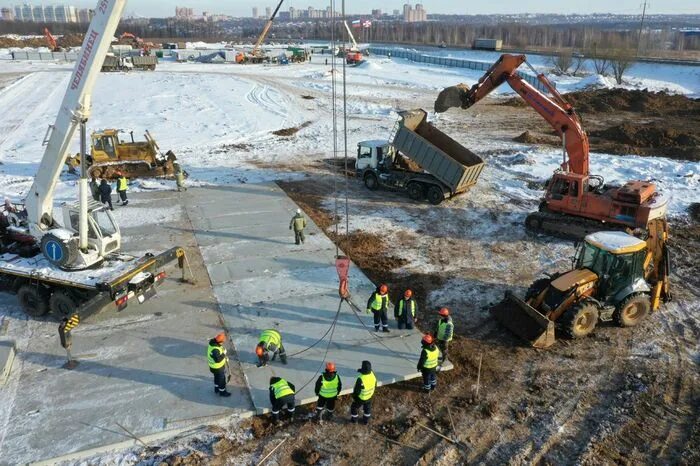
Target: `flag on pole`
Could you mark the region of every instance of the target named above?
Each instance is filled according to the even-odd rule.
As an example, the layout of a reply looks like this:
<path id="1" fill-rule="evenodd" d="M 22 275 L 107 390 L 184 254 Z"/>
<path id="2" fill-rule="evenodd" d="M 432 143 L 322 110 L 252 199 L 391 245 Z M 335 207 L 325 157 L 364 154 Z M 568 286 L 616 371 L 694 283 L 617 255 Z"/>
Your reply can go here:
<path id="1" fill-rule="evenodd" d="M 351 24 L 353 28 L 357 28 L 361 27 L 361 20 L 357 19 L 359 20 L 353 20 L 351 23 Z"/>
<path id="2" fill-rule="evenodd" d="M 365 20 L 362 24 L 363 27 L 366 28 L 370 28 L 372 24 L 373 23 L 369 20 Z"/>

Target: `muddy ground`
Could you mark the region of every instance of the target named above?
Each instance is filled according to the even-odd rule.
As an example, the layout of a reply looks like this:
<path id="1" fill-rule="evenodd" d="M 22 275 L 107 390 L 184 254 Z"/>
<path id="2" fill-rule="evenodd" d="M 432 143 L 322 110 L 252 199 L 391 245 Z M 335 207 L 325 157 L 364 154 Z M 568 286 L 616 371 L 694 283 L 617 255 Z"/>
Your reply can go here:
<path id="1" fill-rule="evenodd" d="M 47 40 L 43 37 L 16 39 L 5 37 L 0 37 L 0 48 L 31 47 L 35 48 L 38 47 L 48 47 Z M 72 47 L 77 47 L 82 45 L 84 34 L 76 34 L 70 33 L 57 38 L 57 42 L 58 46 L 63 48 Z"/>
<path id="2" fill-rule="evenodd" d="M 592 151 L 615 154 L 662 155 L 676 159 L 700 161 L 700 99 L 691 99 L 681 95 L 672 95 L 664 93 L 652 93 L 642 90 L 606 89 L 591 91 L 583 91 L 566 94 L 566 99 L 570 101 L 581 117 L 583 125 L 588 132 Z M 561 145 L 560 140 L 548 127 L 541 124 L 542 120 L 535 120 L 527 132 L 515 137 L 516 142 L 539 144 Z M 519 97 L 506 101 L 502 104 L 535 113 Z"/>
<path id="3" fill-rule="evenodd" d="M 526 233 L 518 216 L 510 214 L 497 202 L 489 202 L 489 185 L 469 194 L 469 208 L 478 209 L 476 217 L 457 219 L 449 201 L 437 208 L 412 204 L 400 194 L 369 190 L 350 179 L 348 192 L 354 211 L 367 214 L 389 207 L 407 212 L 410 221 L 420 224 L 418 231 L 379 235 L 359 230 L 346 237 L 341 226 L 337 235 L 332 198 L 343 181 L 331 164 L 321 162 L 290 168 L 310 175 L 303 181 L 280 182 L 280 186 L 334 240 L 373 281 L 389 283 L 393 299 L 408 285 L 419 299 L 418 326 L 425 331 L 433 329 L 437 295 L 447 297 L 458 330 L 449 355 L 456 369 L 439 375 L 439 389 L 429 396 L 421 393 L 419 380 L 382 387 L 375 395 L 372 424 L 368 427 L 348 424 L 349 397 L 340 400 L 336 420 L 320 425 L 309 420 L 309 407 L 300 408 L 296 421 L 275 428 L 266 417 L 257 417 L 225 429 L 214 426 L 206 437 L 142 451 L 141 457 L 150 464 L 255 464 L 284 441 L 271 457 L 271 464 L 353 464 L 446 465 L 474 463 L 491 464 L 700 464 L 700 387 L 698 342 L 700 338 L 698 250 L 700 246 L 700 223 L 692 216 L 672 219 L 673 287 L 675 299 L 636 328 L 623 329 L 602 323 L 591 337 L 578 341 L 561 340 L 549 350 L 536 350 L 526 346 L 491 319 L 487 309 L 509 288 L 520 294 L 544 265 L 556 270 L 569 265 L 565 247 L 551 239 Z M 532 118 L 531 110 L 490 101 L 478 107 L 478 125 L 492 141 L 508 141 L 524 129 L 547 136 L 541 120 Z M 423 254 L 429 274 L 406 266 L 405 250 Z M 648 113 L 628 110 L 628 123 L 645 124 Z M 583 114 L 588 119 L 593 115 L 611 123 L 618 117 L 598 110 Z M 469 127 L 459 119 L 440 123 L 454 131 Z M 479 228 L 490 226 L 486 240 Z"/>

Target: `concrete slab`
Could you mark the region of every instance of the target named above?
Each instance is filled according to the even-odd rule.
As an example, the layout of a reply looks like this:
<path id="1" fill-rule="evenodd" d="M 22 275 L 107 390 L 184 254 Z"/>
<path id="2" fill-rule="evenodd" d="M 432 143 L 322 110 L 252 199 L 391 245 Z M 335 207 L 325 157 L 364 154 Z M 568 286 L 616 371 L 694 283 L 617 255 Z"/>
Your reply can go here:
<path id="1" fill-rule="evenodd" d="M 389 334 L 375 333 L 371 316 L 355 314 L 346 303 L 339 310 L 338 281 L 335 264 L 335 245 L 309 220 L 309 240 L 302 246 L 293 245 L 293 234 L 288 229 L 289 222 L 297 207 L 276 185 L 261 184 L 219 189 L 193 190 L 193 196 L 188 201 L 188 210 L 196 238 L 201 246 L 220 308 L 237 350 L 238 355 L 257 413 L 263 413 L 269 409 L 268 382 L 272 375 L 282 376 L 296 385 L 298 404 L 315 402 L 314 384 L 325 359 L 334 361 L 344 382 L 343 394 L 351 392 L 361 360 L 371 360 L 380 385 L 418 377 L 416 366 L 420 350 L 420 332 L 394 329 Z M 267 328 L 276 328 L 282 333 L 284 346 L 290 356 L 288 366 L 276 361 L 264 368 L 257 368 L 254 350 L 260 331 Z M 374 286 L 357 267 L 351 266 L 350 289 L 357 303 L 363 307 Z M 298 355 L 329 331 L 335 320 L 332 342 L 327 339 Z"/>
<path id="2" fill-rule="evenodd" d="M 205 353 L 208 340 L 223 328 L 219 311 L 188 220 L 181 205 L 182 196 L 171 191 L 133 195 L 126 208 L 115 206 L 115 213 L 126 239 L 124 251 L 136 254 L 181 244 L 188 251 L 190 266 L 199 279 L 196 285 L 179 284 L 175 267 L 168 269 L 172 276 L 159 290 L 158 295 L 141 306 L 131 305 L 121 313 L 110 307 L 83 322 L 73 333 L 73 354 L 81 363 L 72 371 L 62 369 L 66 354 L 58 344 L 57 322 L 50 320 L 27 320 L 18 308 L 14 296 L 0 294 L 0 314 L 4 313 L 8 324 L 7 337 L 16 339 L 18 351 L 11 378 L 5 387 L 0 387 L 0 464 L 21 464 L 133 440 L 118 424 L 140 437 L 151 438 L 164 432 L 209 422 L 222 416 L 247 416 L 253 413 L 253 406 L 241 372 L 235 364 L 229 389 L 234 395 L 227 399 L 216 396 L 213 391 L 213 379 L 206 364 Z"/>
<path id="3" fill-rule="evenodd" d="M 0 341 L 0 386 L 4 385 L 10 374 L 15 357 L 15 346 L 13 341 Z"/>

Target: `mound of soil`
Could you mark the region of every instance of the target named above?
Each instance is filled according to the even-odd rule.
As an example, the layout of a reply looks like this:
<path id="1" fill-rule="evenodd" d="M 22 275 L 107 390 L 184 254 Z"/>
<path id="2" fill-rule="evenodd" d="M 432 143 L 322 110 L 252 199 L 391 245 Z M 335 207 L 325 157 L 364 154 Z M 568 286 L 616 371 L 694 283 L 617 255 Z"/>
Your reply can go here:
<path id="1" fill-rule="evenodd" d="M 550 140 L 540 135 L 536 135 L 529 131 L 526 131 L 521 134 L 513 139 L 514 143 L 515 142 L 530 144 L 545 144 L 550 143 Z"/>
<path id="2" fill-rule="evenodd" d="M 292 136 L 302 129 L 310 125 L 312 122 L 308 121 L 296 127 L 285 128 L 278 130 L 272 132 L 272 134 L 279 136 L 286 137 Z"/>
<path id="3" fill-rule="evenodd" d="M 308 95 L 301 95 L 301 98 L 307 100 L 314 100 L 315 98 L 314 96 Z"/>
<path id="4" fill-rule="evenodd" d="M 600 90 L 572 92 L 566 95 L 566 99 L 576 108 L 579 113 L 590 113 L 588 114 L 619 112 L 624 111 L 644 114 L 648 116 L 680 115 L 693 115 L 700 116 L 700 99 L 691 99 L 682 95 L 674 95 L 663 92 L 656 93 L 645 90 L 610 89 L 598 89 Z"/>
<path id="5" fill-rule="evenodd" d="M 634 146 L 653 148 L 676 147 L 693 146 L 700 145 L 700 130 L 693 133 L 670 128 L 663 128 L 656 124 L 637 125 L 628 123 L 624 123 L 603 130 L 591 131 L 589 136 L 596 137 L 600 137 L 611 141 Z"/>

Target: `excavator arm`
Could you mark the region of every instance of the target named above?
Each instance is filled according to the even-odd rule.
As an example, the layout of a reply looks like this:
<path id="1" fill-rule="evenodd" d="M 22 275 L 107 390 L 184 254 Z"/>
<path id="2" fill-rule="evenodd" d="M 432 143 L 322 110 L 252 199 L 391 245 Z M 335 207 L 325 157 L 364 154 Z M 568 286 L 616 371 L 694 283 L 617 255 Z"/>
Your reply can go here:
<path id="1" fill-rule="evenodd" d="M 561 166 L 562 170 L 582 175 L 589 175 L 589 142 L 578 116 L 573 108 L 542 73 L 537 73 L 527 61 L 524 55 L 503 54 L 471 88 L 463 84 L 449 87 L 440 92 L 435 102 L 435 112 L 442 113 L 455 106 L 466 109 L 477 103 L 506 81 L 533 109 L 543 117 L 562 138 L 565 151 L 567 156 Z M 550 94 L 543 93 L 523 79 L 516 71 L 523 63 L 527 64 Z"/>
<path id="2" fill-rule="evenodd" d="M 44 28 L 44 35 L 47 42 L 47 44 L 52 52 L 57 51 L 58 47 L 57 42 L 55 38 L 48 29 L 49 28 Z"/>

